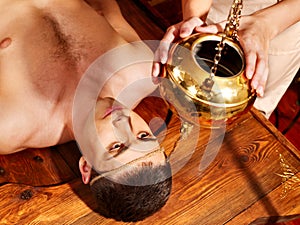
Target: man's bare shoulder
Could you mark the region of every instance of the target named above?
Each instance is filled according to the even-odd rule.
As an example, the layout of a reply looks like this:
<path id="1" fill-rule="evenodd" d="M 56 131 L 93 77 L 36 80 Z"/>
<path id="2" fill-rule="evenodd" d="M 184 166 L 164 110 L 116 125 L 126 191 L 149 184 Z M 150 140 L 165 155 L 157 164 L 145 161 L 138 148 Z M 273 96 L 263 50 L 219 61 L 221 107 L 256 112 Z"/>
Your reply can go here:
<path id="1" fill-rule="evenodd" d="M 1 0 L 0 3 L 0 37 L 2 37 L 8 33 L 12 35 L 21 29 L 18 29 L 25 24 L 31 23 L 33 21 L 32 18 L 36 17 L 39 11 L 40 11 L 31 0 L 26 1 L 22 0 L 23 1 L 11 0 L 12 1 L 6 0 Z"/>
<path id="2" fill-rule="evenodd" d="M 16 12 L 20 12 L 29 13 L 40 5 L 41 4 L 37 4 L 35 1 L 31 0 L 1 0 L 0 3 L 0 10 L 1 14 L 0 14 L 2 18 L 6 18 L 6 21 L 10 19 L 10 18 L 14 18 L 19 16 L 23 16 L 23 18 L 26 18 L 22 15 L 14 14 L 11 13 Z"/>

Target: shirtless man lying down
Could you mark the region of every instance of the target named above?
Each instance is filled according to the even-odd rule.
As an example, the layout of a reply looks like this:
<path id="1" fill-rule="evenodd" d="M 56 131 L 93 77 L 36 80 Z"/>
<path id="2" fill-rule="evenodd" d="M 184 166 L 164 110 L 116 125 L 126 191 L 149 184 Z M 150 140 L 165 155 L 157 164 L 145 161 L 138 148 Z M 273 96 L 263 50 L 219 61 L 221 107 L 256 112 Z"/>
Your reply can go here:
<path id="1" fill-rule="evenodd" d="M 129 50 L 134 49 L 133 41 L 140 41 L 136 33 L 123 18 L 117 4 L 114 0 L 85 1 L 81 0 L 0 0 L 0 7 L 0 138 L 0 154 L 8 154 L 28 148 L 40 148 L 67 142 L 75 139 L 72 121 L 72 110 L 74 98 L 79 82 L 92 62 L 105 53 L 120 46 L 127 45 Z M 103 138 L 104 147 L 97 149 L 81 149 L 83 156 L 79 163 L 84 184 L 90 183 L 99 204 L 99 213 L 105 216 L 125 221 L 136 221 L 141 220 L 159 210 L 165 203 L 169 197 L 171 186 L 171 175 L 170 168 L 163 151 L 155 151 L 159 146 L 148 126 L 140 117 L 118 102 L 118 107 L 113 107 L 115 97 L 119 95 L 121 90 L 135 80 L 150 77 L 152 62 L 147 62 L 141 65 L 132 65 L 130 69 L 120 70 L 110 79 L 106 83 L 99 96 L 95 109 L 95 116 L 90 117 L 96 125 L 98 138 Z M 145 144 L 148 146 L 148 151 L 134 155 L 131 147 Z M 149 86 L 142 87 L 145 94 L 153 92 L 154 88 L 149 82 Z M 119 163 L 114 164 L 106 158 L 107 154 Z M 146 177 L 150 179 L 144 183 L 137 177 Z M 92 180 L 92 171 L 96 171 L 99 175 Z M 135 180 L 134 184 L 127 182 L 125 177 Z M 119 140 L 115 133 L 122 135 L 123 139 Z M 119 121 L 113 121 L 114 114 L 118 117 Z M 114 127 L 118 132 L 111 131 L 110 126 Z M 143 202 L 143 207 L 138 203 Z"/>

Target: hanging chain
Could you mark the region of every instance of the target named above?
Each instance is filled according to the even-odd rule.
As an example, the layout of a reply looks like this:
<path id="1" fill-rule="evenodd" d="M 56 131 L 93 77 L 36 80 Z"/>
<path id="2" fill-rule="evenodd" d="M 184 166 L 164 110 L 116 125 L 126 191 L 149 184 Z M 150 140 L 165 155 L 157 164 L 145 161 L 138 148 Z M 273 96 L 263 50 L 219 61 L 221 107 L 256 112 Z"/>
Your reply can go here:
<path id="1" fill-rule="evenodd" d="M 242 0 L 234 0 L 234 1 L 231 7 L 227 21 L 224 31 L 226 37 L 232 38 L 233 40 L 237 40 L 238 38 L 237 34 L 239 27 L 239 23 L 241 15 L 241 11 L 243 6 L 242 4 Z"/>
<path id="2" fill-rule="evenodd" d="M 222 34 L 222 38 L 220 42 L 217 45 L 217 52 L 214 58 L 214 64 L 211 68 L 210 79 L 212 79 L 216 74 L 218 65 L 221 59 L 221 55 L 222 51 L 225 46 L 225 40 L 226 38 L 230 38 L 234 40 L 234 41 L 238 41 L 238 37 L 237 33 L 239 28 L 239 23 L 241 15 L 241 10 L 243 5 L 242 0 L 234 0 L 229 13 L 224 31 Z"/>

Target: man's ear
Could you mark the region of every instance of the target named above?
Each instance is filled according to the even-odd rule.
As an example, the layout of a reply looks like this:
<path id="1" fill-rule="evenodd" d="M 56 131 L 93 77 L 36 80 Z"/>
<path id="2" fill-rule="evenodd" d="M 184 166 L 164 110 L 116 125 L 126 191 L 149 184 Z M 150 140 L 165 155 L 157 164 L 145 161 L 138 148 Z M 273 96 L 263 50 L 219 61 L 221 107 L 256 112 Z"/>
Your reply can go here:
<path id="1" fill-rule="evenodd" d="M 79 161 L 79 168 L 82 176 L 82 180 L 84 184 L 88 184 L 90 180 L 91 176 L 92 167 L 86 160 L 83 156 L 82 156 Z"/>

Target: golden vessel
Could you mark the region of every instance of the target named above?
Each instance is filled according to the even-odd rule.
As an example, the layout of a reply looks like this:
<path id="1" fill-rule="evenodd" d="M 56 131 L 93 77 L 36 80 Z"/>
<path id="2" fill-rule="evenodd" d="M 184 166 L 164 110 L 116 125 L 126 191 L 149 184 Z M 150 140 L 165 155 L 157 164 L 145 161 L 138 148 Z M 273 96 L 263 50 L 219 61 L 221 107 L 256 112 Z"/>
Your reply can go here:
<path id="1" fill-rule="evenodd" d="M 174 44 L 171 48 L 169 53 L 169 57 L 163 71 L 163 77 L 168 79 L 161 79 L 160 90 L 162 95 L 171 108 L 173 108 L 180 117 L 192 123 L 207 127 L 218 127 L 223 126 L 232 121 L 250 108 L 253 104 L 256 96 L 250 85 L 250 81 L 245 76 L 245 63 L 244 54 L 240 45 L 233 35 L 236 35 L 236 26 L 233 30 L 227 25 L 223 34 L 195 34 Z M 220 50 L 220 42 L 223 46 Z"/>

